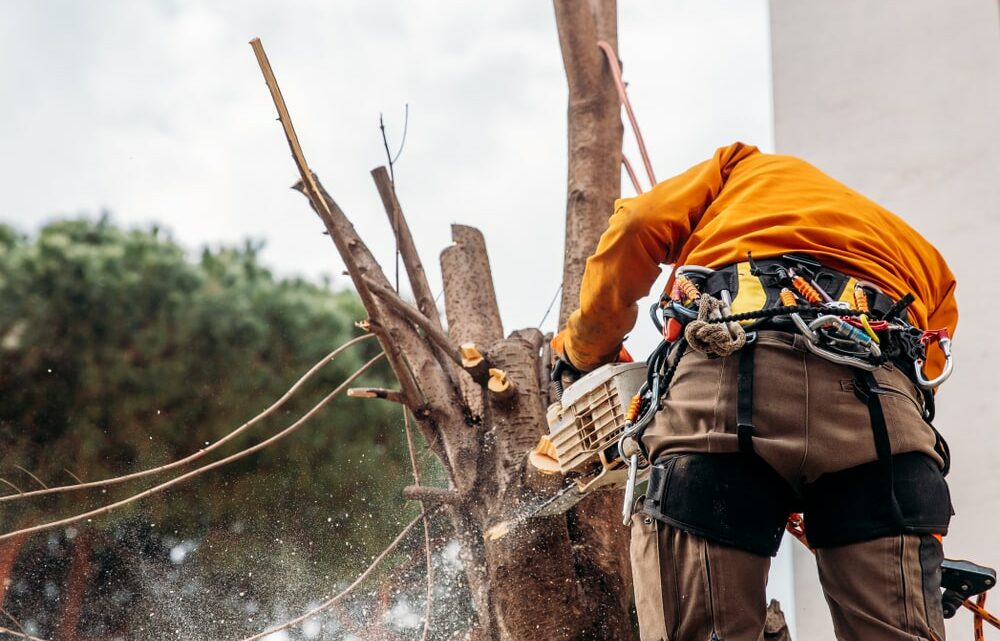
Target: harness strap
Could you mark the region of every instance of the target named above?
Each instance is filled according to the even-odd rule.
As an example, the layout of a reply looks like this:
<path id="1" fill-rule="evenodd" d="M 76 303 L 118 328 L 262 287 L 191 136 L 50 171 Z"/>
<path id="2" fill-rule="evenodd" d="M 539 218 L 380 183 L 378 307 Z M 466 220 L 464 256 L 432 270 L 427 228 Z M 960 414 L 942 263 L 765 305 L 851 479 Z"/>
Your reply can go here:
<path id="1" fill-rule="evenodd" d="M 895 494 L 891 444 L 880 396 L 886 392 L 881 388 L 871 372 L 866 370 L 857 370 L 854 382 L 855 392 L 858 399 L 867 404 L 877 457 L 881 468 L 884 486 L 888 493 L 888 504 L 892 519 L 897 526 L 901 527 L 905 525 L 903 515 Z"/>
<path id="2" fill-rule="evenodd" d="M 754 430 L 753 419 L 753 389 L 755 345 L 756 334 L 749 334 L 745 346 L 738 352 L 739 356 L 737 379 L 737 434 L 739 451 L 746 454 L 753 454 L 752 438 Z"/>

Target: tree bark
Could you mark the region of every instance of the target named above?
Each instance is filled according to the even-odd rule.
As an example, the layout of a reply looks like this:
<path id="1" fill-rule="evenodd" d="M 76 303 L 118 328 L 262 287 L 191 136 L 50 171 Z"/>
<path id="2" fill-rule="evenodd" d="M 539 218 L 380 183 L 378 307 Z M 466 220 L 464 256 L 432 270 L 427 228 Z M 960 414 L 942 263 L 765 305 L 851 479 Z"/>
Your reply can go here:
<path id="1" fill-rule="evenodd" d="M 616 0 L 554 0 L 561 49 L 568 85 L 568 136 L 569 150 L 563 284 L 558 325 L 563 328 L 569 316 L 578 307 L 580 286 L 587 257 L 592 255 L 613 211 L 614 202 L 620 194 L 623 127 L 620 114 L 620 101 L 604 56 L 596 45 L 598 40 L 606 40 L 617 52 Z"/>
<path id="2" fill-rule="evenodd" d="M 359 292 L 375 332 L 401 385 L 398 399 L 412 409 L 431 448 L 448 470 L 449 487 L 420 496 L 421 500 L 438 498 L 461 545 L 461 557 L 479 623 L 472 635 L 479 641 L 524 641 L 530 639 L 623 641 L 632 637 L 629 618 L 630 582 L 626 532 L 618 520 L 621 493 L 596 492 L 567 514 L 534 519 L 497 538 L 484 536 L 492 526 L 509 520 L 529 502 L 548 497 L 562 487 L 563 479 L 529 471 L 526 454 L 547 429 L 546 341 L 537 329 L 520 330 L 504 338 L 485 242 L 478 229 L 457 225 L 452 228 L 454 244 L 443 251 L 441 261 L 448 332 L 440 335 L 427 301 L 429 292 L 398 201 L 380 171 L 373 172 L 400 246 L 418 305 L 412 308 L 392 292 L 387 279 L 344 213 L 316 180 L 304 159 L 278 88 L 261 49 L 257 52 L 303 180 L 298 186 L 324 223 Z M 621 128 L 618 97 L 597 42 L 598 38 L 616 44 L 615 0 L 555 0 L 556 15 L 569 85 L 570 151 L 563 317 L 576 305 L 584 261 L 592 253 L 620 186 Z M 457 382 L 450 369 L 460 345 L 471 343 L 484 358 L 475 379 L 465 370 L 458 370 Z M 492 371 L 494 393 L 488 393 L 482 371 Z"/>

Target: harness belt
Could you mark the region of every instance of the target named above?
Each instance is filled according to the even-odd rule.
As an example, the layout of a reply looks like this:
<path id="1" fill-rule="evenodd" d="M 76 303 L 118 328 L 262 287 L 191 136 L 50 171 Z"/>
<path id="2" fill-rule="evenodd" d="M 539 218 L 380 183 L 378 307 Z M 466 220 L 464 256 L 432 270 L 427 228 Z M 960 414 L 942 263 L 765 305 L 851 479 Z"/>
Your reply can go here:
<path id="1" fill-rule="evenodd" d="M 798 498 L 786 481 L 754 452 L 753 389 L 756 328 L 801 330 L 776 315 L 748 320 L 746 345 L 738 351 L 736 427 L 739 452 L 732 454 L 670 454 L 652 465 L 643 511 L 649 516 L 705 538 L 762 555 L 776 554 L 788 513 L 803 510 L 809 523 L 810 544 L 815 548 L 842 545 L 896 533 L 946 534 L 952 511 L 945 476 L 951 463 L 947 444 L 931 423 L 933 408 L 923 416 L 936 435 L 936 449 L 945 463 L 942 471 L 931 458 L 919 453 L 893 455 L 881 399 L 883 391 L 869 368 L 856 367 L 853 386 L 858 399 L 867 405 L 877 461 L 823 476 L 806 486 Z M 781 288 L 788 286 L 790 261 L 802 269 L 803 257 L 789 256 L 773 261 L 750 261 L 718 270 L 699 268 L 692 273 L 693 290 L 689 286 L 683 294 L 711 295 L 725 301 L 735 316 L 742 307 L 789 309 L 787 296 L 782 300 Z M 860 281 L 810 262 L 807 270 L 812 285 L 824 289 L 828 304 L 848 295 Z M 874 289 L 864 288 L 867 309 L 881 321 L 897 320 L 911 328 L 900 316 L 913 297 L 895 301 Z M 899 347 L 891 357 L 908 358 L 912 351 Z"/>

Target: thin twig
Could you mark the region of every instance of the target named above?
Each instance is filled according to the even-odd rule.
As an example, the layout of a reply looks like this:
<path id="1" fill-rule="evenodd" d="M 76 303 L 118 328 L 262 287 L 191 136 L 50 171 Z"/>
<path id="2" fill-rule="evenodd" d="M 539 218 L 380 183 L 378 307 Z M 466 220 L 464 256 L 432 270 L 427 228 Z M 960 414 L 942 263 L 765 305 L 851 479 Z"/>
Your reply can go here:
<path id="1" fill-rule="evenodd" d="M 35 475 L 25 468 L 19 465 L 14 464 L 14 467 L 19 470 L 23 472 L 38 483 L 43 489 L 49 489 L 47 485 L 43 482 Z"/>
<path id="2" fill-rule="evenodd" d="M 396 219 L 397 213 L 394 209 L 392 216 L 392 226 L 394 231 L 395 249 L 395 289 L 398 293 L 399 289 L 400 259 L 400 241 L 398 220 Z M 388 144 L 387 136 L 382 115 L 381 113 L 379 116 L 379 125 L 387 159 L 389 164 L 390 180 L 392 187 L 393 194 L 395 194 L 395 184 L 393 159 Z"/>
<path id="3" fill-rule="evenodd" d="M 278 626 L 244 639 L 241 641 L 256 641 L 275 633 L 292 627 L 324 611 L 340 601 L 371 575 L 380 563 L 399 546 L 406 537 L 424 517 L 435 510 L 423 512 L 410 522 L 397 536 L 348 587 L 318 606 L 297 617 Z"/>
<path id="4" fill-rule="evenodd" d="M 349 385 L 385 356 L 380 352 L 357 370 L 312 408 L 296 421 L 278 433 L 255 445 L 237 452 L 220 460 L 204 465 L 182 475 L 122 500 L 82 514 L 0 535 L 0 542 L 7 540 L 19 535 L 29 534 L 67 525 L 108 513 L 118 508 L 160 492 L 197 475 L 238 460 L 263 449 L 295 431 Z"/>
<path id="5" fill-rule="evenodd" d="M 15 490 L 19 495 L 7 495 L 10 496 L 16 496 L 21 495 L 22 497 L 25 493 L 22 490 L 12 483 L 4 478 L 0 478 L 0 482 L 4 483 Z M 0 497 L 0 501 L 4 500 L 8 497 Z"/>
<path id="6" fill-rule="evenodd" d="M 65 472 L 77 482 L 77 484 L 82 484 L 85 482 L 76 475 L 68 469 L 64 468 L 64 472 Z"/>
<path id="7" fill-rule="evenodd" d="M 29 641 L 47 641 L 41 638 L 32 636 L 22 633 L 0 626 L 0 633 L 4 634 L 8 634 L 14 636 L 18 638 L 25 639 Z"/>
<path id="8" fill-rule="evenodd" d="M 450 339 L 416 308 L 408 304 L 393 291 L 368 277 L 361 277 L 369 290 L 424 331 L 425 335 L 434 343 L 453 361 L 458 365 L 462 366 L 461 356 L 457 348 Z"/>
<path id="9" fill-rule="evenodd" d="M 407 137 L 408 127 L 408 103 L 404 103 L 404 127 L 401 140 L 400 145 L 395 155 L 390 159 L 390 165 L 394 165 L 401 155 L 404 148 Z"/>
<path id="10" fill-rule="evenodd" d="M 424 511 L 423 523 L 425 538 L 425 545 L 427 572 L 427 586 L 426 595 L 425 618 L 421 641 L 427 641 L 432 615 L 433 593 L 433 557 L 431 547 L 431 538 L 429 521 L 426 515 L 427 506 L 422 503 Z M 419 469 L 416 458 L 413 433 L 408 410 L 404 409 L 404 426 L 406 434 L 408 451 L 415 483 L 418 488 L 421 484 Z"/>
<path id="11" fill-rule="evenodd" d="M 67 491 L 74 491 L 114 485 L 164 472 L 194 462 L 232 440 L 260 421 L 270 416 L 283 406 L 302 386 L 324 366 L 345 350 L 362 341 L 373 337 L 373 334 L 365 334 L 354 338 L 337 348 L 314 365 L 281 397 L 262 412 L 214 443 L 184 458 L 159 467 L 107 479 L 85 483 L 81 481 L 69 471 L 65 471 L 79 481 L 77 485 L 67 485 L 28 492 L 15 495 L 0 496 L 0 502 Z"/>
<path id="12" fill-rule="evenodd" d="M 344 214 L 324 190 L 308 165 L 272 68 L 259 38 L 253 38 L 250 43 L 273 101 L 288 144 L 301 179 L 293 188 L 301 191 L 308 199 L 311 205 L 326 227 L 354 283 L 364 307 L 371 316 L 378 312 L 377 303 L 361 279 L 365 268 L 359 262 L 370 264 L 374 273 L 383 274 L 367 247 L 356 238 L 348 239 L 345 232 L 352 227 Z M 424 395 L 416 380 L 407 374 L 412 371 L 399 345 L 391 339 L 386 330 L 380 330 L 379 339 L 411 405 L 416 406 L 423 402 Z"/>
<path id="13" fill-rule="evenodd" d="M 24 636 L 28 636 L 27 633 L 21 623 L 11 614 L 4 608 L 0 607 L 0 612 L 15 625 L 18 629 Z"/>

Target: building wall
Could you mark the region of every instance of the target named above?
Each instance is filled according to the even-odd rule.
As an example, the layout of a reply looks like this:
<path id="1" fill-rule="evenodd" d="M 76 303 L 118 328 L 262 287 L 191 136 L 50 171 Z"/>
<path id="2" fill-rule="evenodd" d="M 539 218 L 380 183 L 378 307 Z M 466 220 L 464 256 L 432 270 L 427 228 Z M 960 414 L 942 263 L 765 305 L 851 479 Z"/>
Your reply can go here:
<path id="1" fill-rule="evenodd" d="M 837 0 L 770 0 L 776 151 L 800 156 L 900 215 L 941 250 L 957 277 L 961 318 L 955 344 L 956 371 L 938 395 L 937 426 L 951 443 L 954 467 L 949 479 L 957 514 L 945 545 L 945 555 L 1000 567 L 1000 547 L 996 547 L 1000 512 L 1000 278 L 995 260 L 1000 254 L 1000 20 L 997 0 Z M 794 554 L 796 597 L 796 641 L 826 641 L 834 638 L 810 553 L 800 548 Z M 969 613 L 962 612 L 948 625 L 951 639 L 971 636 Z"/>

